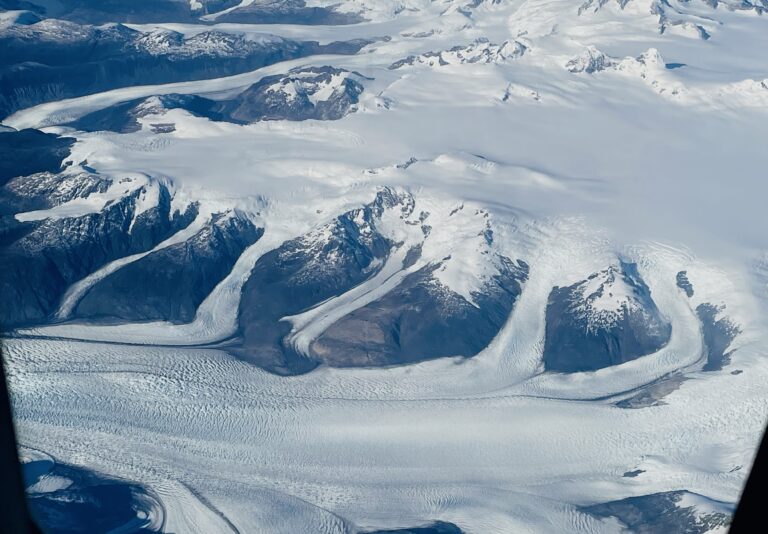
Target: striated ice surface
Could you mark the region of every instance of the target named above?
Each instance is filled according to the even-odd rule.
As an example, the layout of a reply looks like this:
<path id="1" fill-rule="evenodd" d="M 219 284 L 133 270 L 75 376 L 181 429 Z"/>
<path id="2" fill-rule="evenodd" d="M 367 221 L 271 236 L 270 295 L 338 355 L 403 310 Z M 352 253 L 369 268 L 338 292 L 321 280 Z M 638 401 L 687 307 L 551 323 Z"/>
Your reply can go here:
<path id="1" fill-rule="evenodd" d="M 168 532 L 398 532 L 501 533 L 518 532 L 725 531 L 767 419 L 768 266 L 764 214 L 768 85 L 765 1 L 547 0 L 336 0 L 196 2 L 156 2 L 155 16 L 126 21 L 120 9 L 82 13 L 112 18 L 86 25 L 18 11 L 0 15 L 0 34 L 36 63 L 35 54 L 91 42 L 125 43 L 145 61 L 194 63 L 197 75 L 149 78 L 125 69 L 126 86 L 86 86 L 89 76 L 57 77 L 26 90 L 19 68 L 2 75 L 14 103 L 0 128 L 6 140 L 32 127 L 57 156 L 40 168 L 12 166 L 0 196 L 0 252 L 3 300 L 25 316 L 2 339 L 21 444 L 40 472 L 28 491 L 42 499 L 88 495 L 90 479 L 118 485 L 126 518 Z M 199 111 L 236 100 L 254 86 L 259 91 L 248 120 L 225 121 Z M 154 313 L 177 293 L 186 298 L 183 313 Z M 281 113 L 262 119 L 271 98 Z M 153 313 L 122 314 L 128 303 Z M 244 62 L 247 50 L 269 55 Z"/>

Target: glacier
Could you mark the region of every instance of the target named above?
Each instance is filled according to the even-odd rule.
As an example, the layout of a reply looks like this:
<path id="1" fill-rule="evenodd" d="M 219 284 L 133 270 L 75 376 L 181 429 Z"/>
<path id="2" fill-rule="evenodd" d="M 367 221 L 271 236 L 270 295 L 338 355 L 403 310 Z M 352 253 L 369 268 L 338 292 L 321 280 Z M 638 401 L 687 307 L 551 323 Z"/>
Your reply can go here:
<path id="1" fill-rule="evenodd" d="M 91 510 L 59 504 L 86 501 L 108 509 L 99 528 L 149 532 L 366 533 L 725 532 L 768 417 L 768 250 L 764 212 L 768 91 L 766 0 L 397 0 L 167 0 L 97 3 L 2 0 L 0 4 L 0 78 L 0 270 L 2 342 L 30 500 L 40 522 L 62 513 L 76 527 Z"/>

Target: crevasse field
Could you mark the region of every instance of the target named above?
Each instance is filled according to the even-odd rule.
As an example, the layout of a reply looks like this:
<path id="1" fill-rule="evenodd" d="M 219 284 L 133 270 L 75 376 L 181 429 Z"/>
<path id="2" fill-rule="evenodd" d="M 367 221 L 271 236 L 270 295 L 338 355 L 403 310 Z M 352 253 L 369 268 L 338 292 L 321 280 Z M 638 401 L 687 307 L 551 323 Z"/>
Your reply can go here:
<path id="1" fill-rule="evenodd" d="M 315 41 L 319 51 L 221 75 L 147 82 L 137 66 L 134 82 L 102 90 L 19 89 L 2 123 L 11 136 L 28 128 L 75 139 L 60 169 L 10 175 L 0 198 L 3 305 L 24 315 L 5 314 L 2 346 L 24 460 L 81 469 L 134 485 L 123 532 L 360 533 L 367 532 L 502 533 L 725 532 L 768 418 L 768 220 L 765 215 L 768 121 L 768 7 L 764 1 L 644 0 L 314 0 L 272 3 L 247 0 L 201 11 L 207 3 L 181 1 L 190 18 L 114 19 L 158 58 L 172 38 L 186 43 L 197 61 L 219 62 L 222 35 L 261 47 Z M 82 37 L 71 28 L 115 28 L 98 21 L 28 15 L 11 5 L 0 16 L 0 40 L 31 32 L 32 46 Z M 75 479 L 49 470 L 26 489 L 36 498 L 76 502 Z M 171 225 L 141 245 L 118 249 L 119 240 L 155 227 L 163 202 Z M 358 50 L 322 49 L 332 43 L 355 40 Z M 122 205 L 122 229 L 107 229 Z M 101 529 L 81 518 L 82 532 Z M 267 14 L 295 5 L 274 21 Z M 232 18 L 243 11 L 263 19 Z"/>

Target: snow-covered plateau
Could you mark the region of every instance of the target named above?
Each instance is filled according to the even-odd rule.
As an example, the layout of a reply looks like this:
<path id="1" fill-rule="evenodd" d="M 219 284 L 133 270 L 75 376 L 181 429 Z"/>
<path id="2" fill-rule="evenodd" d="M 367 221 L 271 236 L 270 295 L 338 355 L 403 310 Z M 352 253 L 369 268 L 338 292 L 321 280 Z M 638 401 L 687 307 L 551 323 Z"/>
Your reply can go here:
<path id="1" fill-rule="evenodd" d="M 43 527 L 95 532 L 252 533 L 726 533 L 768 416 L 768 218 L 765 214 L 768 120 L 768 0 L 142 0 L 86 1 L 0 0 L 0 326 L 30 508 Z"/>

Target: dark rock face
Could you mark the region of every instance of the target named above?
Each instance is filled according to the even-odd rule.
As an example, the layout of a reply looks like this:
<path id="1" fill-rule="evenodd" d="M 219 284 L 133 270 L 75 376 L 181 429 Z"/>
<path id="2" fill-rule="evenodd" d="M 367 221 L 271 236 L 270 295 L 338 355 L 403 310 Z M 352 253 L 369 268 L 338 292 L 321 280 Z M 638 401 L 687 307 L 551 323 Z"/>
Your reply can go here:
<path id="1" fill-rule="evenodd" d="M 704 372 L 722 370 L 726 365 L 730 364 L 733 351 L 727 351 L 732 342 L 742 330 L 727 317 L 717 318 L 724 308 L 707 303 L 699 305 L 696 309 L 697 314 L 701 322 L 707 361 L 703 368 Z"/>
<path id="2" fill-rule="evenodd" d="M 18 221 L 12 216 L 4 216 L 0 218 L 0 249 L 6 247 L 12 243 L 23 238 L 25 236 L 34 230 L 39 224 L 35 222 L 22 222 Z"/>
<path id="3" fill-rule="evenodd" d="M 132 321 L 163 320 L 179 322 L 188 322 L 194 319 L 197 308 L 219 282 L 230 273 L 235 263 L 245 249 L 259 239 L 263 233 L 263 229 L 255 227 L 251 221 L 238 214 L 218 214 L 212 222 L 187 241 L 164 248 L 124 267 L 100 281 L 89 290 L 75 308 L 73 316 L 81 318 Z"/>
<path id="4" fill-rule="evenodd" d="M 318 364 L 298 354 L 282 342 L 291 329 L 289 322 L 279 322 L 282 317 L 299 313 L 329 298 L 340 295 L 376 274 L 381 263 L 388 257 L 392 244 L 377 231 L 376 222 L 383 210 L 403 204 L 403 209 L 408 209 L 408 200 L 385 190 L 370 204 L 339 216 L 336 220 L 319 230 L 285 243 L 279 248 L 264 255 L 256 264 L 243 289 L 239 312 L 239 324 L 243 340 L 242 345 L 236 352 L 261 367 L 280 374 L 291 374 L 310 371 Z"/>
<path id="5" fill-rule="evenodd" d="M 94 193 L 104 193 L 109 187 L 112 182 L 98 175 L 85 172 L 66 174 L 56 174 L 49 172 L 43 172 L 35 175 L 19 177 L 11 180 L 0 188 L 0 221 L 5 220 L 2 216 L 30 211 L 46 209 L 59 205 L 78 198 L 84 198 Z"/>
<path id="6" fill-rule="evenodd" d="M 696 312 L 701 324 L 705 353 L 707 360 L 702 370 L 706 372 L 722 370 L 726 366 L 730 364 L 733 351 L 727 351 L 735 338 L 741 333 L 741 329 L 727 317 L 718 318 L 725 306 L 717 306 L 710 303 L 702 303 L 696 307 Z M 694 294 L 694 289 L 684 270 L 677 274 L 677 284 L 686 294 L 690 299 Z"/>
<path id="7" fill-rule="evenodd" d="M 144 84 L 156 84 L 222 77 L 249 71 L 278 62 L 320 53 L 354 54 L 369 42 L 361 40 L 321 45 L 313 41 L 301 42 L 278 38 L 261 42 L 249 40 L 242 36 L 215 31 L 207 31 L 188 38 L 173 31 L 140 32 L 119 24 L 96 27 L 51 19 L 46 19 L 34 24 L 14 24 L 0 30 L 0 119 L 19 109 L 49 101 L 84 95 L 132 85 L 139 79 Z"/>
<path id="8" fill-rule="evenodd" d="M 292 24 L 315 25 L 336 25 L 351 24 L 365 21 L 359 16 L 354 14 L 342 13 L 337 12 L 333 7 L 307 7 L 305 0 L 257 0 L 251 4 L 235 9 L 217 18 L 217 22 L 249 23 L 254 24 Z"/>
<path id="9" fill-rule="evenodd" d="M 149 533 L 158 531 L 150 528 L 150 513 L 162 514 L 162 505 L 147 489 L 137 484 L 104 476 L 92 471 L 47 460 L 37 460 L 23 464 L 23 475 L 28 494 L 27 499 L 31 514 L 42 531 L 66 533 L 113 532 Z M 60 480 L 59 488 L 51 490 L 38 490 L 34 484 L 47 479 Z"/>
<path id="10" fill-rule="evenodd" d="M 632 532 L 638 534 L 651 534 L 663 532 L 676 532 L 690 534 L 704 534 L 719 527 L 726 527 L 730 524 L 733 505 L 713 500 L 697 494 L 685 491 L 674 491 L 629 498 L 580 508 L 584 512 L 599 518 L 613 517 L 619 520 Z"/>
<path id="11" fill-rule="evenodd" d="M 63 160 L 69 156 L 71 147 L 75 144 L 75 138 L 62 137 L 32 129 L 17 131 L 0 131 L 0 187 L 13 178 L 47 171 L 56 172 L 60 170 Z"/>
<path id="12" fill-rule="evenodd" d="M 5 329 L 28 324 L 38 324 L 49 318 L 68 286 L 111 261 L 132 254 L 148 250 L 190 223 L 196 215 L 196 207 L 191 207 L 183 214 L 171 213 L 171 197 L 166 187 L 160 185 L 159 204 L 137 215 L 136 201 L 145 191 L 141 188 L 106 207 L 103 211 L 75 218 L 49 219 L 33 224 L 30 230 L 0 249 L 0 293 L 6 301 L 15 305 L 0 307 L 0 325 Z"/>
<path id="13" fill-rule="evenodd" d="M 436 521 L 424 526 L 401 529 L 384 530 L 368 531 L 367 534 L 463 534 L 463 531 L 453 523 L 440 521 Z"/>
<path id="14" fill-rule="evenodd" d="M 497 334 L 506 321 L 522 289 L 521 285 L 527 278 L 528 266 L 522 262 L 515 264 L 504 257 L 501 271 L 478 293 L 473 296 L 477 306 L 442 285 L 433 278 L 433 273 L 439 266 L 428 266 L 408 276 L 397 287 L 380 299 L 352 312 L 335 323 L 310 345 L 311 357 L 331 366 L 379 366 L 411 363 L 448 356 L 472 357 L 485 348 Z"/>
<path id="15" fill-rule="evenodd" d="M 13 216 L 18 213 L 47 209 L 77 198 L 83 198 L 93 193 L 103 192 L 110 186 L 110 181 L 102 179 L 100 176 L 83 173 L 69 175 L 46 173 L 26 176 L 13 179 L 0 188 L 0 250 L 27 235 L 42 223 L 36 221 L 20 222 Z"/>
<path id="16" fill-rule="evenodd" d="M 662 317 L 651 297 L 650 290 L 640 276 L 635 265 L 622 262 L 618 267 L 611 267 L 569 287 L 554 288 L 549 298 L 546 314 L 546 334 L 543 358 L 546 370 L 561 372 L 591 371 L 626 362 L 657 351 L 667 343 L 671 334 L 671 325 Z"/>
<path id="17" fill-rule="evenodd" d="M 631 396 L 616 403 L 615 406 L 625 409 L 640 409 L 652 406 L 664 405 L 666 403 L 662 399 L 680 388 L 687 379 L 684 375 L 676 373 L 658 380 L 648 385 L 641 387 Z"/>
<path id="18" fill-rule="evenodd" d="M 173 133 L 176 129 L 175 123 L 151 123 L 150 126 L 152 132 L 156 134 L 164 134 Z"/>
<path id="19" fill-rule="evenodd" d="M 676 276 L 676 280 L 677 286 L 685 292 L 686 296 L 690 298 L 694 296 L 694 289 L 692 284 L 689 280 L 686 271 L 680 271 Z"/>
<path id="20" fill-rule="evenodd" d="M 139 118 L 159 114 L 172 109 L 183 109 L 196 116 L 208 118 L 215 121 L 226 121 L 243 124 L 266 120 L 338 120 L 354 110 L 364 88 L 349 71 L 328 67 L 310 68 L 294 70 L 287 74 L 266 77 L 230 100 L 216 101 L 195 95 L 170 94 L 129 101 L 87 114 L 67 125 L 83 131 L 96 131 L 105 130 L 124 133 L 140 130 Z"/>

